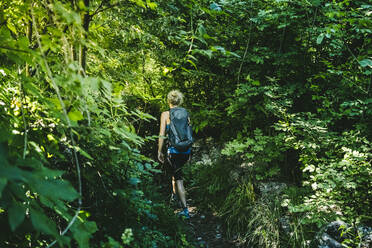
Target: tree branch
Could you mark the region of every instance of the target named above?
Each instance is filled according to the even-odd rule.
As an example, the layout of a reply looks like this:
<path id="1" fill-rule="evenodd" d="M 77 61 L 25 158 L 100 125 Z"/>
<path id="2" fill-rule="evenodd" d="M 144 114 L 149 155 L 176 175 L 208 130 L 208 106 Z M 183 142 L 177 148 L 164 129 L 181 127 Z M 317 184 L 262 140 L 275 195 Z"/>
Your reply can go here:
<path id="1" fill-rule="evenodd" d="M 28 127 L 25 115 L 24 104 L 25 97 L 22 83 L 19 80 L 19 87 L 21 99 L 21 112 L 23 121 L 24 129 L 24 145 L 23 154 L 22 158 L 25 159 L 26 157 L 27 150 L 28 136 Z M 20 69 L 19 70 L 20 72 Z"/>
<path id="2" fill-rule="evenodd" d="M 240 76 L 243 64 L 249 47 L 251 37 L 252 21 L 250 20 L 249 30 L 249 34 L 245 50 L 238 72 L 238 76 L 237 81 L 239 84 L 240 80 Z M 253 0 L 251 0 L 250 4 L 251 10 L 253 6 Z"/>

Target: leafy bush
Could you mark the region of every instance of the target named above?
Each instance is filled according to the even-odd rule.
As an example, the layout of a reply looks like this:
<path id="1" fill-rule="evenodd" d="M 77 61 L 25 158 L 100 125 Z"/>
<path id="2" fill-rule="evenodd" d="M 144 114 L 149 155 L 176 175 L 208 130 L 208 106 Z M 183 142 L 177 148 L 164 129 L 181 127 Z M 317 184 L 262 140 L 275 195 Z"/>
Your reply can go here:
<path id="1" fill-rule="evenodd" d="M 222 154 L 228 156 L 237 157 L 246 163 L 254 163 L 253 168 L 252 174 L 254 174 L 256 180 L 262 180 L 272 178 L 279 175 L 280 170 L 280 161 L 283 160 L 283 156 L 281 152 L 285 149 L 281 142 L 283 137 L 279 136 L 264 136 L 261 129 L 255 129 L 253 133 L 254 137 L 244 136 L 241 134 L 234 140 L 226 144 L 225 148 L 222 150 Z"/>

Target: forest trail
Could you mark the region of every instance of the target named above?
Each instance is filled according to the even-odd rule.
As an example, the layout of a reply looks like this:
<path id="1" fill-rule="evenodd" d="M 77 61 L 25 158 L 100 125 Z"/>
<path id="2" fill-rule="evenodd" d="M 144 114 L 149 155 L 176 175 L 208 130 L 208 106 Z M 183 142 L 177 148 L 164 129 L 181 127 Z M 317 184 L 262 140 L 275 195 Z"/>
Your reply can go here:
<path id="1" fill-rule="evenodd" d="M 197 203 L 194 202 L 193 199 L 188 199 L 189 211 L 191 218 L 188 220 L 181 220 L 187 224 L 188 238 L 196 247 L 211 248 L 233 248 L 237 246 L 233 240 L 230 240 L 225 237 L 222 224 L 220 219 L 212 212 L 204 211 L 198 208 Z M 183 209 L 178 208 L 173 212 L 177 213 Z"/>

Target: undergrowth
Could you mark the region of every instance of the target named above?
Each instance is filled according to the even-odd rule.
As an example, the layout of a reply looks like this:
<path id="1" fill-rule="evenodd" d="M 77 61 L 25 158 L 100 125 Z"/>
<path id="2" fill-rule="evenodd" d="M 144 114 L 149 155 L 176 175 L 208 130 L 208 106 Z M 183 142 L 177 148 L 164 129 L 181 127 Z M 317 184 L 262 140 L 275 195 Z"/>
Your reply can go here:
<path id="1" fill-rule="evenodd" d="M 279 232 L 280 205 L 279 201 L 264 201 L 258 200 L 258 196 L 256 192 L 254 183 L 249 175 L 241 176 L 234 173 L 235 162 L 219 158 L 211 163 L 202 164 L 201 162 L 191 164 L 185 171 L 186 176 L 191 180 L 192 192 L 194 199 L 198 201 L 200 206 L 216 213 L 220 218 L 225 227 L 227 237 L 236 241 L 241 247 L 280 247 Z"/>

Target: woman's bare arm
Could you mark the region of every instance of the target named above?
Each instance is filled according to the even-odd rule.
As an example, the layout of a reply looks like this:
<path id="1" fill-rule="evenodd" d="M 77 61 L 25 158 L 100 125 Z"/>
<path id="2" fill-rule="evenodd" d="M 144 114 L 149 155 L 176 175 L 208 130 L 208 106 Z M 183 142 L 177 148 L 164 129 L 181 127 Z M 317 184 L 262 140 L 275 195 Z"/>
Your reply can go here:
<path id="1" fill-rule="evenodd" d="M 160 122 L 160 127 L 158 143 L 158 157 L 159 161 L 163 163 L 164 161 L 164 155 L 162 152 L 163 147 L 164 143 L 164 139 L 165 133 L 166 123 L 168 116 L 167 117 L 167 112 L 163 112 L 161 115 Z"/>

